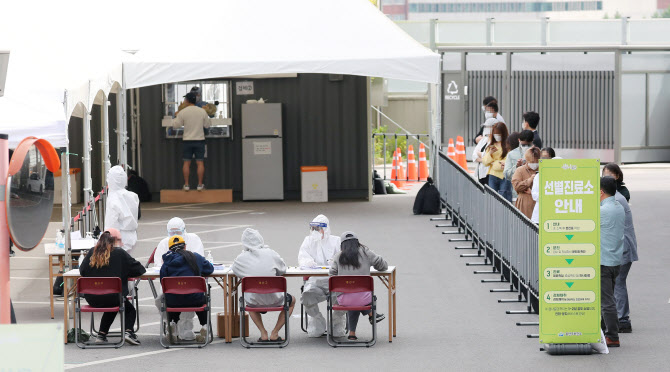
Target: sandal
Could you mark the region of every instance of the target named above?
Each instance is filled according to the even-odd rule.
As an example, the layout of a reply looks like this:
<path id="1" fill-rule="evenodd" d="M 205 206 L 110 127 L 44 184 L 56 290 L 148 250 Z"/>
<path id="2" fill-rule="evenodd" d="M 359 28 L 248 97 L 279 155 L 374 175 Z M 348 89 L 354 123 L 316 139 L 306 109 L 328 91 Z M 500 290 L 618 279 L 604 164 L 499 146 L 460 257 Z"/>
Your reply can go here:
<path id="1" fill-rule="evenodd" d="M 267 341 L 272 342 L 282 342 L 284 341 L 281 336 L 278 336 L 278 338 L 273 340 L 272 339 L 268 339 Z"/>
<path id="2" fill-rule="evenodd" d="M 265 339 L 265 340 L 261 338 L 259 338 L 257 342 L 267 342 L 271 341 L 269 339 Z"/>
<path id="3" fill-rule="evenodd" d="M 356 341 L 358 339 L 357 336 L 350 335 L 349 337 L 348 335 L 348 340 L 352 341 Z"/>

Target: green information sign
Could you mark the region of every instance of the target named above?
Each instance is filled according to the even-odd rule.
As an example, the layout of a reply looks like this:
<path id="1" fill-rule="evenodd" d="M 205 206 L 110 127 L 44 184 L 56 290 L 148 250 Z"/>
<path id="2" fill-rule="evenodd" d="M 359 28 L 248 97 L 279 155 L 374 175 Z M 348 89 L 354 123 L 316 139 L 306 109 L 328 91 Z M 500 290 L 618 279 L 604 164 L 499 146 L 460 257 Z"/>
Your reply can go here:
<path id="1" fill-rule="evenodd" d="M 551 159 L 540 161 L 539 172 L 540 197 L 539 244 L 539 277 L 540 311 L 539 334 L 540 343 L 595 343 L 600 339 L 600 169 L 600 162 L 595 159 L 579 159 L 573 160 Z"/>

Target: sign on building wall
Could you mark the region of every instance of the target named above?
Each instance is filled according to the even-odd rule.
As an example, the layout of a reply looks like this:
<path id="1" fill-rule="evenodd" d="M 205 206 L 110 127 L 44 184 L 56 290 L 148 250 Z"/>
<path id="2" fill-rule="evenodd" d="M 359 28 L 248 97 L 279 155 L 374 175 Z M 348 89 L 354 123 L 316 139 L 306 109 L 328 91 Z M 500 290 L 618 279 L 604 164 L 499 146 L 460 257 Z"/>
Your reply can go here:
<path id="1" fill-rule="evenodd" d="M 552 159 L 540 161 L 540 176 L 539 265 L 540 320 L 539 325 L 539 338 L 541 343 L 594 343 L 600 340 L 600 162 L 595 159 L 580 159 L 574 160 Z"/>
<path id="2" fill-rule="evenodd" d="M 254 93 L 254 85 L 253 81 L 239 81 L 241 82 L 236 82 L 236 94 L 239 95 L 253 95 Z"/>

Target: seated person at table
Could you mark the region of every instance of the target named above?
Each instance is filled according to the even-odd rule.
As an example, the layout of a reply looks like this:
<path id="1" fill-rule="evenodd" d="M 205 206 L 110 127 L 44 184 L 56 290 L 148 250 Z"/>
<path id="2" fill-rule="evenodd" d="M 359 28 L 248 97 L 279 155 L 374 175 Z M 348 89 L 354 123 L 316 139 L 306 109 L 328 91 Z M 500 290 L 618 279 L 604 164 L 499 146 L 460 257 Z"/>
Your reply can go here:
<path id="1" fill-rule="evenodd" d="M 341 251 L 334 257 L 332 265 L 329 272 L 330 276 L 347 275 L 370 275 L 370 267 L 372 266 L 378 271 L 384 271 L 388 269 L 388 264 L 382 257 L 377 255 L 366 246 L 360 243 L 356 235 L 352 232 L 346 232 L 341 235 Z M 342 306 L 368 306 L 372 301 L 371 293 L 367 292 L 359 293 L 342 293 L 337 296 L 337 302 Z M 358 320 L 360 314 L 368 315 L 370 323 L 374 321 L 370 310 L 364 311 L 347 311 L 347 327 L 349 331 L 348 340 L 357 340 L 356 331 Z M 376 322 L 382 321 L 386 315 L 378 313 L 376 316 Z"/>
<path id="2" fill-rule="evenodd" d="M 319 215 L 309 223 L 310 235 L 304 238 L 298 257 L 299 266 L 304 269 L 330 266 L 334 255 L 340 251 L 340 237 L 331 235 L 329 219 L 323 215 Z M 309 337 L 321 337 L 326 330 L 326 321 L 319 309 L 318 304 L 326 301 L 328 293 L 328 278 L 322 277 L 309 277 L 304 284 L 304 289 L 301 296 L 301 300 L 308 318 L 307 331 Z M 334 334 L 337 338 L 345 335 L 345 313 L 338 311 L 333 314 Z"/>
<path id="3" fill-rule="evenodd" d="M 178 235 L 184 238 L 186 245 L 186 250 L 193 252 L 205 257 L 204 248 L 200 238 L 195 234 L 186 232 L 185 222 L 180 217 L 173 217 L 167 224 L 167 237 L 160 241 L 154 254 L 154 267 L 160 267 L 163 263 L 162 256 L 169 251 L 169 239 L 173 236 Z M 180 321 L 177 325 L 177 334 L 180 339 L 185 340 L 194 340 L 196 337 L 193 331 L 193 320 L 195 317 L 195 312 L 183 312 L 180 317 Z M 156 305 L 160 309 L 160 301 L 156 301 Z"/>
<path id="4" fill-rule="evenodd" d="M 198 253 L 194 253 L 187 250 L 185 241 L 181 236 L 175 235 L 170 238 L 170 244 L 169 251 L 162 256 L 163 264 L 160 270 L 160 278 L 169 277 L 192 276 L 205 276 L 211 274 L 214 270 L 213 265 Z M 184 295 L 168 294 L 164 294 L 167 307 L 200 307 L 207 303 L 204 292 Z M 171 312 L 167 314 L 169 325 L 169 330 L 170 342 L 175 343 L 178 337 L 176 331 L 180 318 L 181 313 L 175 312 Z M 207 320 L 206 311 L 195 312 L 202 327 L 195 339 L 199 342 L 204 342 L 207 332 Z"/>
<path id="5" fill-rule="evenodd" d="M 279 254 L 265 245 L 262 237 L 258 231 L 253 229 L 246 228 L 242 235 L 243 250 L 237 257 L 232 266 L 232 271 L 237 277 L 241 279 L 248 276 L 280 276 L 286 273 L 287 266 Z M 283 293 L 270 293 L 266 294 L 246 293 L 244 295 L 245 305 L 252 307 L 274 307 L 283 306 L 285 301 Z M 285 323 L 285 313 L 281 312 L 275 326 L 270 335 L 268 333 L 263 324 L 261 313 L 257 312 L 249 312 L 250 317 L 261 333 L 259 342 L 266 341 L 284 341 L 279 335 L 279 332 Z M 295 298 L 289 294 L 290 301 L 289 316 L 292 312 L 295 304 Z"/>
<path id="6" fill-rule="evenodd" d="M 125 311 L 125 341 L 131 344 L 139 346 L 140 342 L 133 330 L 136 317 L 136 310 L 131 302 L 127 299 L 128 293 L 128 277 L 136 277 L 145 273 L 145 268 L 124 250 L 120 231 L 111 227 L 102 233 L 95 247 L 89 251 L 79 267 L 81 277 L 119 277 L 122 283 Z M 84 296 L 89 305 L 95 307 L 112 307 L 119 306 L 119 299 L 117 294 L 101 295 L 89 295 Z M 116 312 L 105 312 L 102 317 L 96 342 L 107 342 L 106 336 L 117 314 Z"/>

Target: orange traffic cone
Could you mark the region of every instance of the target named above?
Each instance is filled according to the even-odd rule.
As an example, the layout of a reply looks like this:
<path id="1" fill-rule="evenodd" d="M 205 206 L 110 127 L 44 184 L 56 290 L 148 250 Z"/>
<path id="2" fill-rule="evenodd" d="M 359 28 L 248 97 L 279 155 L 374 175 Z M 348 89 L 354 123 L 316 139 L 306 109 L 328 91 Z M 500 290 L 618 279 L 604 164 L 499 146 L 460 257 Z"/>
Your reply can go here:
<path id="1" fill-rule="evenodd" d="M 450 138 L 448 144 L 447 154 L 448 158 L 454 161 L 454 162 L 458 162 L 457 159 L 456 151 L 455 151 L 453 139 Z"/>
<path id="2" fill-rule="evenodd" d="M 426 181 L 429 173 L 428 170 L 428 164 L 426 159 L 425 148 L 425 147 L 423 143 L 420 144 L 419 155 L 419 179 L 422 181 Z"/>
<path id="3" fill-rule="evenodd" d="M 405 180 L 406 178 L 405 170 L 402 159 L 402 153 L 399 147 L 397 150 L 398 156 L 397 154 L 398 158 L 399 173 L 398 178 L 402 180 Z M 404 186 L 404 181 L 403 184 Z"/>
<path id="4" fill-rule="evenodd" d="M 457 163 L 465 170 L 469 172 L 470 172 L 468 168 L 465 150 L 465 146 L 464 142 L 463 137 L 459 136 L 457 136 L 456 149 L 456 153 Z"/>
<path id="5" fill-rule="evenodd" d="M 413 147 L 411 144 L 408 148 L 408 178 L 415 181 L 418 180 L 418 176 L 416 160 L 414 154 Z"/>
<path id="6" fill-rule="evenodd" d="M 400 149 L 397 149 L 394 154 L 394 158 L 393 165 L 394 169 L 392 173 L 392 179 L 391 183 L 395 184 L 399 188 L 405 186 L 404 175 L 402 171 L 401 164 Z"/>
<path id="7" fill-rule="evenodd" d="M 394 151 L 393 155 L 392 168 L 390 179 L 392 180 L 396 180 L 397 178 L 397 169 L 396 156 L 397 152 Z"/>

